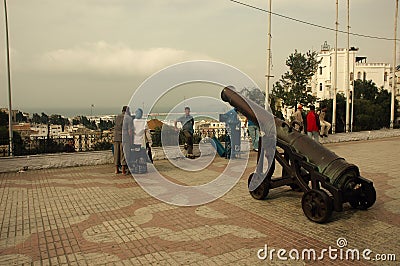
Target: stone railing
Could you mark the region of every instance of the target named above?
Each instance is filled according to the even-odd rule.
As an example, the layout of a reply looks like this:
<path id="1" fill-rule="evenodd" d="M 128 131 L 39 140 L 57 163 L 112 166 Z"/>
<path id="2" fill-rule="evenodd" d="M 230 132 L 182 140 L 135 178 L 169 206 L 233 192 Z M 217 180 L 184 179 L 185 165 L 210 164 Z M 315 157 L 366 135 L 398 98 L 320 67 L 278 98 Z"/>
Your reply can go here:
<path id="1" fill-rule="evenodd" d="M 58 168 L 78 166 L 99 165 L 104 164 L 108 164 L 113 162 L 113 156 L 111 150 L 106 151 L 77 152 L 73 153 L 63 153 L 43 154 L 23 156 L 9 157 L 4 157 L 0 158 L 0 172 L 13 172 L 22 171 L 43 169 L 50 168 Z"/>
<path id="2" fill-rule="evenodd" d="M 391 65 L 388 63 L 357 63 L 354 65 L 358 66 L 373 67 L 380 67 L 385 66 L 383 67 L 388 67 Z"/>
<path id="3" fill-rule="evenodd" d="M 13 172 L 35 170 L 53 168 L 59 168 L 79 166 L 101 165 L 106 164 L 113 164 L 113 154 L 111 150 L 107 150 L 105 151 L 89 151 L 85 152 L 63 153 L 41 154 L 35 155 L 8 157 L 0 157 L 0 172 Z M 182 157 L 184 155 L 176 148 L 167 146 L 163 149 L 162 147 L 153 147 L 152 150 L 154 160 L 161 160 L 167 157 L 166 153 L 168 154 L 168 158 L 172 159 Z M 215 155 L 215 149 L 210 146 L 206 146 L 201 148 L 202 155 Z M 194 145 L 194 154 L 198 156 L 200 155 L 200 150 L 199 145 Z"/>

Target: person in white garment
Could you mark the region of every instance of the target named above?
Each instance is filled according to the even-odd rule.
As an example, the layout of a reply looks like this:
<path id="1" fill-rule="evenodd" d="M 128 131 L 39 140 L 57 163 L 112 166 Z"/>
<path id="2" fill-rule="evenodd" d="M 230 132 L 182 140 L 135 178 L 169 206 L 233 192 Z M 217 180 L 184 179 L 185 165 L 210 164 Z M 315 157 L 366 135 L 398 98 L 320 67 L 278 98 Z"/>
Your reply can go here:
<path id="1" fill-rule="evenodd" d="M 152 158 L 147 158 L 146 149 L 152 145 L 152 140 L 151 135 L 148 128 L 146 119 L 143 119 L 143 110 L 139 107 L 135 112 L 135 119 L 133 119 L 133 148 L 134 158 L 133 163 L 134 173 L 142 173 L 147 172 L 147 168 L 146 164 L 148 160 L 152 161 Z M 149 152 L 150 157 L 152 152 Z"/>

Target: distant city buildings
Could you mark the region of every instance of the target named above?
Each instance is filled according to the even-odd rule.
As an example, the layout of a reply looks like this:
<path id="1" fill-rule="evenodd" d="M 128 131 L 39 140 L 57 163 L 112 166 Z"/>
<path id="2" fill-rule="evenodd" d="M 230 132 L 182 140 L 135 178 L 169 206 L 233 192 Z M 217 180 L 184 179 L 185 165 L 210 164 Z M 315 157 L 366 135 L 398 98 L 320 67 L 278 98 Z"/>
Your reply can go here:
<path id="1" fill-rule="evenodd" d="M 197 121 L 196 120 L 194 126 L 196 131 L 200 133 L 203 136 L 213 137 L 214 136 L 218 138 L 220 136 L 225 134 L 226 124 L 213 119 L 210 119 Z M 247 135 L 247 120 L 244 116 L 240 115 L 239 116 L 241 131 L 241 138 L 245 138 Z"/>
<path id="2" fill-rule="evenodd" d="M 20 118 L 22 113 L 27 119 L 20 119 L 16 121 L 28 121 L 26 122 L 13 122 L 12 127 L 14 132 L 18 133 L 18 137 L 14 139 L 14 144 L 17 143 L 19 154 L 31 154 L 60 152 L 67 151 L 66 147 L 71 144 L 71 139 L 75 151 L 89 151 L 106 149 L 110 149 L 113 141 L 113 126 L 116 115 L 79 117 L 68 118 L 58 115 L 34 114 L 31 118 L 29 115 L 18 110 L 13 110 L 13 114 L 18 115 Z M 226 127 L 225 123 L 211 118 L 199 118 L 195 122 L 194 127 L 196 134 L 202 138 L 211 137 L 215 137 L 219 138 L 225 136 L 226 132 Z M 152 133 L 157 134 L 157 128 L 165 127 L 173 130 L 174 121 L 166 119 L 149 119 L 148 126 Z M 239 114 L 241 138 L 245 140 L 248 136 L 247 131 L 247 119 L 243 116 Z M 8 145 L 4 140 L 0 146 L 0 156 L 8 156 Z M 101 126 L 105 121 L 111 123 L 106 123 L 106 128 Z M 6 113 L 6 107 L 1 110 Z M 3 126 L 6 126 L 6 121 L 3 121 Z M 97 126 L 91 127 L 95 124 Z"/>
<path id="3" fill-rule="evenodd" d="M 53 124 L 51 119 L 57 115 L 43 116 L 48 118 L 44 124 L 41 119 L 32 119 L 28 113 L 22 112 L 18 110 L 12 110 L 12 117 L 13 123 L 12 130 L 18 133 L 22 142 L 22 147 L 28 151 L 43 150 L 43 145 L 45 146 L 51 142 L 56 143 L 61 147 L 66 144 L 68 140 L 72 140 L 76 151 L 84 151 L 101 149 L 101 147 L 106 147 L 103 143 L 112 143 L 113 139 L 113 132 L 112 127 L 116 115 L 97 116 L 85 117 L 85 121 L 89 122 L 96 125 L 93 129 L 82 124 L 78 118 L 67 118 L 60 116 Z M 0 156 L 7 156 L 8 145 L 4 144 L 0 146 Z M 8 115 L 8 108 L 0 108 L 0 111 Z M 52 140 L 48 143 L 46 140 Z M 2 143 L 6 143 L 3 139 Z M 104 122 L 110 122 L 105 124 Z"/>
<path id="4" fill-rule="evenodd" d="M 86 151 L 95 149 L 96 144 L 106 142 L 111 143 L 113 140 L 113 130 L 91 130 L 80 124 L 78 125 L 73 125 L 65 126 L 64 129 L 59 125 L 32 124 L 28 122 L 29 123 L 22 123 L 14 124 L 12 127 L 14 131 L 19 133 L 22 139 L 27 146 L 25 148 L 29 150 L 34 150 L 40 144 L 40 140 L 51 139 L 63 144 L 67 140 L 73 140 L 76 151 Z"/>

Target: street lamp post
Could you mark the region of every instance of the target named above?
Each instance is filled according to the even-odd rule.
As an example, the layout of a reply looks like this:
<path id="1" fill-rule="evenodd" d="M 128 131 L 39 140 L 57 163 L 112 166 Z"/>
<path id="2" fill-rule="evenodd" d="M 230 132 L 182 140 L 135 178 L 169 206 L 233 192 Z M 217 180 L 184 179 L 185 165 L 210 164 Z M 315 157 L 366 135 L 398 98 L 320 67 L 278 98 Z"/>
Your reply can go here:
<path id="1" fill-rule="evenodd" d="M 347 63 L 346 66 L 346 119 L 345 132 L 348 133 L 350 128 L 349 122 L 350 110 L 350 65 L 349 67 L 350 62 L 349 58 L 350 40 L 350 9 L 349 11 L 350 5 L 350 0 L 347 0 L 347 44 L 346 59 Z"/>
<path id="2" fill-rule="evenodd" d="M 8 1 L 4 0 L 5 23 L 5 30 L 6 50 L 7 71 L 8 87 L 8 109 L 9 117 L 8 115 L 9 125 L 9 156 L 12 157 L 13 155 L 13 142 L 12 119 L 12 103 L 11 84 L 11 80 L 10 59 L 9 38 L 8 21 L 7 6 L 7 2 Z"/>
<path id="3" fill-rule="evenodd" d="M 392 81 L 391 100 L 391 105 L 390 124 L 390 128 L 393 129 L 394 125 L 395 105 L 396 82 L 396 73 L 395 75 L 396 69 L 396 59 L 397 53 L 396 49 L 397 39 L 397 28 L 398 8 L 398 0 L 396 0 L 395 16 L 394 23 L 394 44 L 393 57 L 392 76 Z"/>
<path id="4" fill-rule="evenodd" d="M 338 25 L 339 27 L 338 18 L 338 0 L 336 0 L 336 13 L 335 32 L 335 51 L 334 56 L 335 58 L 334 63 L 335 61 L 334 70 L 333 89 L 333 96 L 332 125 L 332 134 L 335 134 L 336 130 L 336 111 L 337 99 L 336 95 L 337 93 L 337 89 L 338 61 Z"/>
<path id="5" fill-rule="evenodd" d="M 270 82 L 271 74 L 271 38 L 272 40 L 271 31 L 271 18 L 272 4 L 272 0 L 269 0 L 269 4 L 268 23 L 268 39 L 267 58 L 267 64 L 266 83 L 266 90 L 265 103 L 265 107 L 266 109 L 269 104 Z"/>
<path id="6" fill-rule="evenodd" d="M 352 66 L 353 77 L 352 82 L 352 87 L 351 104 L 351 115 L 350 128 L 350 132 L 353 132 L 354 110 L 354 95 L 355 91 L 354 87 L 355 83 L 355 52 L 358 51 L 358 48 L 352 47 L 351 46 L 350 51 L 353 51 Z"/>

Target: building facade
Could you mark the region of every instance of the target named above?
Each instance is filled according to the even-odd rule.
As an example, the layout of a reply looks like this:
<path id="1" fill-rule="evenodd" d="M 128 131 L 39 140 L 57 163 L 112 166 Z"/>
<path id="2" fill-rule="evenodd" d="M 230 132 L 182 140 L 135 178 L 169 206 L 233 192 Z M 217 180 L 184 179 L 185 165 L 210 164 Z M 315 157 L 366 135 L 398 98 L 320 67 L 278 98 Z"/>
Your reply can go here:
<path id="1" fill-rule="evenodd" d="M 352 92 L 352 84 L 353 78 L 363 80 L 371 80 L 376 84 L 378 88 L 383 88 L 390 91 L 391 89 L 390 79 L 391 71 L 391 65 L 388 63 L 371 63 L 367 62 L 367 57 L 358 55 L 358 49 L 353 47 L 349 49 L 349 76 L 348 80 L 346 79 L 347 65 L 347 49 L 338 48 L 337 55 L 337 77 L 335 77 L 335 67 L 336 61 L 335 54 L 335 50 L 330 48 L 326 41 L 321 47 L 321 50 L 316 57 L 321 61 L 314 76 L 312 78 L 309 85 L 311 87 L 313 95 L 318 97 L 320 100 L 333 98 L 334 88 L 334 79 L 337 78 L 337 93 L 342 93 L 347 97 L 347 82 L 349 82 L 349 88 Z"/>

